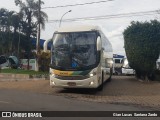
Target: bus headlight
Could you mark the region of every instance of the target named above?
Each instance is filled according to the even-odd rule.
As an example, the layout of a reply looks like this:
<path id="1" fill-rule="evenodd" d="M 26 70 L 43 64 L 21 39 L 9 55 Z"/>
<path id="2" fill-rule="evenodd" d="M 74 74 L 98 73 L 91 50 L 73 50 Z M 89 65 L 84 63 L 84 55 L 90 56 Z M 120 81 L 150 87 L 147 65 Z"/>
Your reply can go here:
<path id="1" fill-rule="evenodd" d="M 96 70 L 92 70 L 89 74 L 90 77 L 92 77 L 96 75 Z"/>
<path id="2" fill-rule="evenodd" d="M 90 85 L 93 85 L 94 84 L 93 80 L 91 83 L 90 81 Z"/>
<path id="3" fill-rule="evenodd" d="M 96 72 L 92 72 L 88 75 L 90 75 L 90 77 L 92 77 L 96 75 Z"/>
<path id="4" fill-rule="evenodd" d="M 51 77 L 55 77 L 54 71 L 50 68 L 50 75 Z"/>
<path id="5" fill-rule="evenodd" d="M 50 72 L 50 76 L 53 77 L 55 77 L 55 74 L 52 72 Z"/>
<path id="6" fill-rule="evenodd" d="M 55 77 L 55 74 L 50 75 L 53 77 Z"/>
<path id="7" fill-rule="evenodd" d="M 90 77 L 93 77 L 95 75 L 92 73 L 90 73 Z"/>
<path id="8" fill-rule="evenodd" d="M 55 83 L 52 79 L 51 81 L 51 84 L 54 85 L 55 85 Z"/>

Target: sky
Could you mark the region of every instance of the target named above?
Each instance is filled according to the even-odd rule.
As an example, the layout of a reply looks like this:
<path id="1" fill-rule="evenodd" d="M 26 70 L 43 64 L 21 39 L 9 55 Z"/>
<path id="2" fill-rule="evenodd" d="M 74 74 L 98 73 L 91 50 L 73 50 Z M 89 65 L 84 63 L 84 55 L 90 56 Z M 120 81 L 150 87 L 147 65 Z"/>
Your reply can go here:
<path id="1" fill-rule="evenodd" d="M 131 21 L 138 21 L 142 22 L 149 21 L 155 19 L 160 19 L 160 12 L 155 12 L 155 13 L 151 15 L 139 16 L 129 16 L 125 17 L 113 18 L 94 20 L 86 20 L 67 22 L 63 21 L 63 20 L 68 19 L 78 18 L 91 17 L 98 16 L 111 15 L 127 13 L 139 12 L 150 11 L 160 10 L 160 0 L 113 0 L 111 1 L 106 2 L 91 4 L 84 5 L 82 6 L 62 7 L 58 8 L 42 9 L 43 11 L 47 13 L 49 18 L 47 19 L 49 20 L 46 24 L 45 30 L 41 30 L 41 38 L 46 40 L 52 38 L 54 32 L 59 26 L 60 20 L 62 16 L 63 16 L 62 23 L 61 21 L 61 26 L 68 26 L 72 24 L 77 25 L 86 24 L 97 25 L 103 28 L 103 31 L 108 38 L 111 43 L 113 48 L 113 52 L 116 54 L 125 55 L 124 45 L 123 32 L 126 28 L 130 25 Z M 43 0 L 45 4 L 41 8 L 48 7 L 63 6 L 68 5 L 79 4 L 95 2 L 102 1 L 107 1 L 105 0 Z M 19 11 L 19 7 L 15 6 L 14 0 L 0 0 L 0 8 L 5 8 L 11 10 Z M 64 15 L 68 10 L 72 10 L 72 11 Z M 51 20 L 59 20 L 56 22 L 51 22 Z"/>

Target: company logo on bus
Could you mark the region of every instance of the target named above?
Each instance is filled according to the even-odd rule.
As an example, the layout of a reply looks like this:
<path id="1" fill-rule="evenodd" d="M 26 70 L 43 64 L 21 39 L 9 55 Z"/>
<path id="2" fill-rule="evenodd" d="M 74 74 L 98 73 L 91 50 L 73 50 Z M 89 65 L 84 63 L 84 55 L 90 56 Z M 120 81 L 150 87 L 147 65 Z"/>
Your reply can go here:
<path id="1" fill-rule="evenodd" d="M 61 75 L 67 75 L 68 77 L 68 73 L 62 72 L 58 73 Z"/>
<path id="2" fill-rule="evenodd" d="M 55 75 L 62 76 L 83 76 L 87 75 L 90 71 L 91 70 L 81 71 L 65 71 L 53 70 L 53 72 Z"/>
<path id="3" fill-rule="evenodd" d="M 73 72 L 69 71 L 64 71 L 54 70 L 54 74 L 56 75 L 63 76 L 71 76 Z"/>

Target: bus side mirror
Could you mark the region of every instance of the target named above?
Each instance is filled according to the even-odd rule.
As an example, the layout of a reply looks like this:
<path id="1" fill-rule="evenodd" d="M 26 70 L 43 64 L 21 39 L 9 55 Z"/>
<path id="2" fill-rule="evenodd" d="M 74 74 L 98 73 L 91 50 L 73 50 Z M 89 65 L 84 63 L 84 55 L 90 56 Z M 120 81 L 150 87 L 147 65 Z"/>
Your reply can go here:
<path id="1" fill-rule="evenodd" d="M 97 51 L 100 51 L 102 48 L 102 44 L 100 36 L 98 36 L 97 39 Z"/>
<path id="2" fill-rule="evenodd" d="M 110 68 L 114 67 L 113 66 L 113 59 L 111 58 L 106 58 L 105 61 L 105 67 Z"/>

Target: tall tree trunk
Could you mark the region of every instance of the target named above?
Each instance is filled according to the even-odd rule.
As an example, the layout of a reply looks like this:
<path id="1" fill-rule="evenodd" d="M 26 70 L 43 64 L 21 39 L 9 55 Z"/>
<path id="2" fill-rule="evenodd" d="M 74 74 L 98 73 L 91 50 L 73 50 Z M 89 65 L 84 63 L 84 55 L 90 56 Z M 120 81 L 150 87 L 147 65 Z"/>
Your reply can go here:
<path id="1" fill-rule="evenodd" d="M 40 52 L 40 24 L 38 24 L 37 38 L 37 42 L 36 47 L 37 51 L 36 64 L 36 71 L 39 71 L 39 66 L 40 68 L 39 63 L 40 56 L 39 58 Z"/>
<path id="2" fill-rule="evenodd" d="M 29 66 L 30 57 L 31 47 L 30 43 L 31 39 L 31 12 L 29 12 L 28 19 L 28 26 L 27 30 L 28 28 L 27 33 L 28 47 L 27 51 L 28 53 L 28 59 L 27 70 L 29 70 L 29 68 L 30 64 Z"/>
<path id="3" fill-rule="evenodd" d="M 41 5 L 41 0 L 39 0 L 39 4 L 38 15 L 38 26 L 37 35 L 37 39 L 36 48 L 37 52 L 36 65 L 36 71 L 39 71 L 39 62 L 40 56 L 39 58 L 40 52 L 40 13 L 41 7 L 40 3 Z"/>

